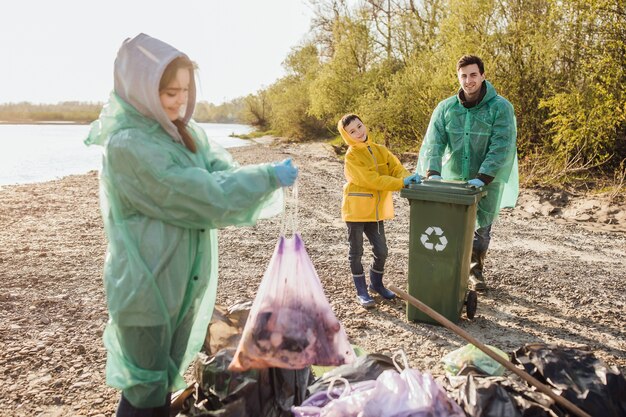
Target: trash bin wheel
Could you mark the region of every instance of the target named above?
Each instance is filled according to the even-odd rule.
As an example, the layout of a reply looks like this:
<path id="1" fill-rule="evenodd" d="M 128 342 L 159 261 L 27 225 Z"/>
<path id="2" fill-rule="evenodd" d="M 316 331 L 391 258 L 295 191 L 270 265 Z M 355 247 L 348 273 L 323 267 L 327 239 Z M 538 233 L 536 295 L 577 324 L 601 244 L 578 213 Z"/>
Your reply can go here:
<path id="1" fill-rule="evenodd" d="M 471 320 L 475 317 L 475 315 L 477 308 L 477 292 L 473 290 L 470 290 L 467 295 L 467 298 L 465 303 L 466 305 L 466 312 L 467 318 Z"/>

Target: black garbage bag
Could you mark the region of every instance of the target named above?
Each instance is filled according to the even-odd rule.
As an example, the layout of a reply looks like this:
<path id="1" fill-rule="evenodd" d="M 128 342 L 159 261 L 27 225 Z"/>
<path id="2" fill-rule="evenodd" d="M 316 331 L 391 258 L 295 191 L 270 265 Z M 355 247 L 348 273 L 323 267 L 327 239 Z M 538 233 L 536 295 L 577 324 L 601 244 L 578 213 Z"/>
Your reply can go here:
<path id="1" fill-rule="evenodd" d="M 187 399 L 179 416 L 192 417 L 291 417 L 291 406 L 300 405 L 305 398 L 307 387 L 313 380 L 310 368 L 299 370 L 292 370 L 273 368 L 249 370 L 244 372 L 234 372 L 227 369 L 235 353 L 235 348 L 224 348 L 211 357 L 201 352 L 195 364 L 195 374 L 197 384 L 195 394 Z"/>
<path id="2" fill-rule="evenodd" d="M 473 417 L 560 417 L 564 415 L 551 410 L 552 400 L 546 395 L 532 390 L 526 385 L 505 377 L 484 376 L 472 372 L 463 376 L 449 376 L 440 381 L 447 391 L 449 396 L 457 402 L 468 416 Z"/>
<path id="3" fill-rule="evenodd" d="M 555 388 L 560 395 L 593 416 L 611 417 L 626 416 L 626 378 L 616 369 L 611 369 L 591 352 L 580 349 L 538 343 L 526 345 L 513 353 L 513 361 L 523 366 L 527 372 L 537 379 Z"/>
<path id="4" fill-rule="evenodd" d="M 376 380 L 381 373 L 388 369 L 392 369 L 396 370 L 392 358 L 385 355 L 375 353 L 357 357 L 353 363 L 342 365 L 327 372 L 319 378 L 314 381 L 308 388 L 308 392 L 309 396 L 322 390 L 327 390 L 332 380 L 339 376 L 346 379 L 349 383 L 368 380 Z"/>

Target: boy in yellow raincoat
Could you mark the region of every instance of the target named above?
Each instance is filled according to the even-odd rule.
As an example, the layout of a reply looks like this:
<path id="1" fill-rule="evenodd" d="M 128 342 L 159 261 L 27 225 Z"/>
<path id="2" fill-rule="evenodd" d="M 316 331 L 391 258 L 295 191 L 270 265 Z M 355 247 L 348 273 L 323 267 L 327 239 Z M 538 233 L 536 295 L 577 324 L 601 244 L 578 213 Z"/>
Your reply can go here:
<path id="1" fill-rule="evenodd" d="M 385 146 L 371 142 L 368 138 L 366 126 L 356 114 L 347 114 L 338 121 L 338 129 L 343 139 L 349 147 L 345 157 L 344 173 L 347 181 L 343 187 L 342 218 L 347 223 L 349 248 L 349 262 L 360 305 L 367 308 L 373 307 L 376 303 L 369 295 L 362 263 L 364 234 L 372 244 L 373 260 L 369 271 L 370 281 L 369 288 L 388 300 L 395 298 L 394 293 L 385 288 L 382 281 L 385 263 L 388 253 L 383 221 L 394 217 L 392 191 L 398 191 L 411 182 L 420 182 L 420 175 L 411 174 Z"/>

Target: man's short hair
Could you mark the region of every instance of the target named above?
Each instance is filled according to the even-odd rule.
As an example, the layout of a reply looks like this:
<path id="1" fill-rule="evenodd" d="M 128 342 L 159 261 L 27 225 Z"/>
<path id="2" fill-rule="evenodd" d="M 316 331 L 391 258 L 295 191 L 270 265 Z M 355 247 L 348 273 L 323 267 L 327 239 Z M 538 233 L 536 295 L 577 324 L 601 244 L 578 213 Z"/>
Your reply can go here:
<path id="1" fill-rule="evenodd" d="M 482 61 L 478 56 L 472 55 L 465 55 L 461 57 L 457 63 L 456 69 L 457 71 L 461 68 L 470 65 L 475 64 L 478 66 L 480 74 L 484 74 L 484 65 Z"/>

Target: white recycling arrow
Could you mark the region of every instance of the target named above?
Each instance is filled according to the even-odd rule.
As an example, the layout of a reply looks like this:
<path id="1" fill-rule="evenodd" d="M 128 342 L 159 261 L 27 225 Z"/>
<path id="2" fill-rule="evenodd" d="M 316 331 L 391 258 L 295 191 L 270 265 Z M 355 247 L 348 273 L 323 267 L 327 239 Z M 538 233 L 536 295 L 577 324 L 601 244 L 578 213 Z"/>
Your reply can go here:
<path id="1" fill-rule="evenodd" d="M 443 230 L 439 227 L 435 226 L 432 226 L 427 228 L 421 236 L 420 239 L 421 242 L 424 247 L 429 250 L 442 251 L 446 248 L 448 241 L 444 234 Z M 430 242 L 430 238 L 433 232 L 438 239 L 438 243 L 434 243 Z"/>

